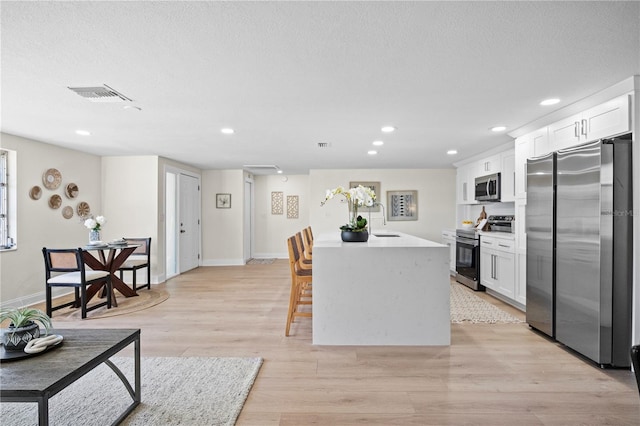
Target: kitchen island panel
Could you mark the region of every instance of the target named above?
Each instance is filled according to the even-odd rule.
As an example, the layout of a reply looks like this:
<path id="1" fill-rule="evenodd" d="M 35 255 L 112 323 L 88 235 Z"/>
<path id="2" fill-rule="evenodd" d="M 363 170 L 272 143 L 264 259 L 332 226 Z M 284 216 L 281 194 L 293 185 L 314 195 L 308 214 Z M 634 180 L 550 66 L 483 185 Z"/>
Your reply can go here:
<path id="1" fill-rule="evenodd" d="M 320 345 L 450 345 L 449 254 L 447 246 L 404 234 L 399 237 L 376 237 L 372 235 L 367 243 L 342 243 L 338 236 L 323 236 L 314 241 L 313 280 L 313 344 Z"/>

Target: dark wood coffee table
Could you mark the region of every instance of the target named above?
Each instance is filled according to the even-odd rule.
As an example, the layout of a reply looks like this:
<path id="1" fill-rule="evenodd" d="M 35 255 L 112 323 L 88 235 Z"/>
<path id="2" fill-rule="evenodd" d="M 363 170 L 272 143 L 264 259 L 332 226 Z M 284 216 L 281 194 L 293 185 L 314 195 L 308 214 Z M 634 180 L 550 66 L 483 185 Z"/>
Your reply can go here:
<path id="1" fill-rule="evenodd" d="M 0 400 L 7 402 L 38 402 L 39 426 L 49 425 L 48 402 L 50 398 L 89 372 L 102 363 L 108 365 L 122 381 L 134 401 L 117 419 L 113 424 L 118 424 L 141 402 L 140 359 L 140 329 L 57 329 L 50 333 L 64 336 L 61 346 L 33 357 L 16 360 L 0 362 Z M 135 370 L 135 390 L 125 376 L 109 359 L 133 342 L 134 344 Z"/>

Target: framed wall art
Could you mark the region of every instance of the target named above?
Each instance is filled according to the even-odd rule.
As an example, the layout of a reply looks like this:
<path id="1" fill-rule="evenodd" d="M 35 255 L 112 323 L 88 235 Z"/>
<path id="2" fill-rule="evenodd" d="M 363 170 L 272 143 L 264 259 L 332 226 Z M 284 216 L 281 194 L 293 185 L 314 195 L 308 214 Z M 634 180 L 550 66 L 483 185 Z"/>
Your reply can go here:
<path id="1" fill-rule="evenodd" d="M 371 189 L 376 195 L 376 202 L 383 202 L 382 198 L 381 200 L 382 195 L 380 191 L 380 186 L 381 188 L 380 182 L 364 181 L 353 181 L 349 183 L 349 188 L 354 188 L 360 185 Z M 371 208 L 370 212 L 379 212 L 381 206 L 377 205 Z M 364 208 L 359 208 L 359 212 L 368 213 L 369 211 L 369 207 L 362 207 Z"/>
<path id="2" fill-rule="evenodd" d="M 274 215 L 282 215 L 283 213 L 283 192 L 276 191 L 272 191 L 274 192 L 271 192 L 271 214 Z"/>
<path id="3" fill-rule="evenodd" d="M 287 198 L 287 218 L 290 219 L 297 219 L 299 216 L 299 197 L 296 195 L 288 195 Z"/>
<path id="4" fill-rule="evenodd" d="M 231 194 L 229 193 L 217 193 L 216 196 L 216 208 L 230 208 L 231 206 Z"/>
<path id="5" fill-rule="evenodd" d="M 417 191 L 413 190 L 408 191 L 387 191 L 387 201 L 388 221 L 414 221 L 418 219 L 417 202 Z"/>

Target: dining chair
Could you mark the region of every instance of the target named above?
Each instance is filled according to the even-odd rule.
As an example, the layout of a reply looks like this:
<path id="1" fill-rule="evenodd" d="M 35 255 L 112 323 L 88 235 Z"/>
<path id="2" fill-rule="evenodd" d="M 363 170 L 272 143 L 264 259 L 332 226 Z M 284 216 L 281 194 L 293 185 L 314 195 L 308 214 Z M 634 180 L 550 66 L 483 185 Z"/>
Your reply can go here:
<path id="1" fill-rule="evenodd" d="M 305 269 L 300 267 L 300 252 L 297 246 L 296 237 L 291 235 L 287 240 L 291 278 L 290 298 L 285 331 L 285 336 L 289 336 L 291 324 L 296 317 L 311 317 L 313 312 L 307 311 L 300 311 L 299 308 L 305 305 L 312 306 L 312 269 Z"/>
<path id="2" fill-rule="evenodd" d="M 111 280 L 109 271 L 86 270 L 83 258 L 83 252 L 82 248 L 72 249 L 49 249 L 45 247 L 42 251 L 44 256 L 46 279 L 46 313 L 50 318 L 53 311 L 70 306 L 80 307 L 82 320 L 86 318 L 87 312 L 103 306 L 111 307 L 112 301 L 111 297 L 112 293 Z M 52 287 L 73 287 L 75 295 L 74 301 L 53 306 L 52 297 Z M 94 284 L 106 287 L 106 300 L 88 307 L 87 292 L 87 287 Z M 99 289 L 92 294 L 98 294 Z"/>
<path id="3" fill-rule="evenodd" d="M 146 283 L 137 288 L 141 289 L 146 288 L 150 289 L 151 281 L 150 254 L 151 241 L 151 238 L 122 238 L 129 244 L 139 245 L 120 267 L 119 270 L 120 279 L 122 280 L 125 271 L 132 271 L 132 287 L 135 293 L 137 287 L 137 270 L 147 268 L 147 279 Z"/>

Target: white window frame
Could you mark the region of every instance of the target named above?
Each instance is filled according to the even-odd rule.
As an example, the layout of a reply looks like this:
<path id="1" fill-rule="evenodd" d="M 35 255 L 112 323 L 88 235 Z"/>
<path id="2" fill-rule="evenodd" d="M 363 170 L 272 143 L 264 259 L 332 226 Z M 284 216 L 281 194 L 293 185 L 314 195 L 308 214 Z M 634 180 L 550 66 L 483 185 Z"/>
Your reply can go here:
<path id="1" fill-rule="evenodd" d="M 13 250 L 17 249 L 17 188 L 16 169 L 17 165 L 16 156 L 16 152 L 4 149 L 0 149 L 0 251 Z"/>

